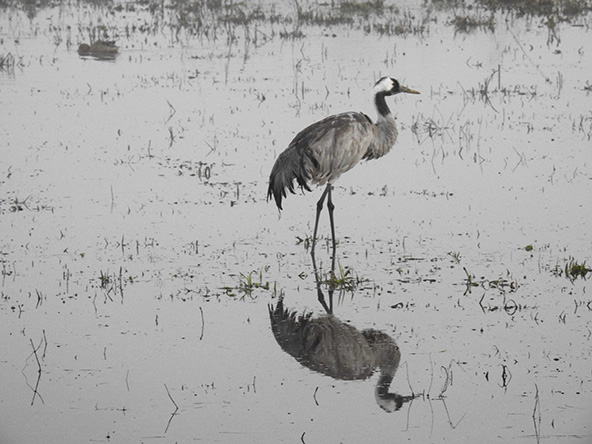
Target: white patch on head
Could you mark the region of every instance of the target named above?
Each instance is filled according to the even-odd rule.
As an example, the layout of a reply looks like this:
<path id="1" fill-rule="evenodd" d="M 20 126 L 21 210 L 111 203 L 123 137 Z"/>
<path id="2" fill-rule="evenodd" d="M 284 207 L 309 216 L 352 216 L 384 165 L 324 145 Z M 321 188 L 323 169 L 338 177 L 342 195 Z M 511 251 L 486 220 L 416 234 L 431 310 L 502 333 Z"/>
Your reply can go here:
<path id="1" fill-rule="evenodd" d="M 382 77 L 382 78 L 378 80 L 374 87 L 374 93 L 385 92 L 389 91 L 393 88 L 394 84 L 391 78 L 387 77 Z"/>

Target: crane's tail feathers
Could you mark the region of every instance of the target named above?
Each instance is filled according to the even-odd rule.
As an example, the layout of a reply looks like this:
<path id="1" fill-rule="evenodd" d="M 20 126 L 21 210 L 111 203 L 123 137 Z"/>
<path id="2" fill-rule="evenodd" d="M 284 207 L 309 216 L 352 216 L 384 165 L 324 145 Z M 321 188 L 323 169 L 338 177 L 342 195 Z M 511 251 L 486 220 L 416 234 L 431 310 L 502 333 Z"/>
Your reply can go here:
<path id="1" fill-rule="evenodd" d="M 282 199 L 286 197 L 288 191 L 295 194 L 294 180 L 300 188 L 308 191 L 312 191 L 308 184 L 311 178 L 310 172 L 314 167 L 318 167 L 318 162 L 310 155 L 298 150 L 296 146 L 291 146 L 279 155 L 273 167 L 270 176 L 269 186 L 267 196 L 267 201 L 273 197 L 278 208 L 282 211 Z"/>

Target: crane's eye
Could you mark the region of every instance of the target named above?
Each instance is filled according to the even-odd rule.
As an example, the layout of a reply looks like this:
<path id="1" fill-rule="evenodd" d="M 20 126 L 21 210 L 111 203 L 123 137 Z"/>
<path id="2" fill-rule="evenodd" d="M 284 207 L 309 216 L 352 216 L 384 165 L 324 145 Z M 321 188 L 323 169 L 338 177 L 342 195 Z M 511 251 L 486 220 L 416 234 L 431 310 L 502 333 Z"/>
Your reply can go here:
<path id="1" fill-rule="evenodd" d="M 391 88 L 392 93 L 398 93 L 400 90 L 400 86 L 399 82 L 395 79 L 391 79 L 393 83 L 392 90 Z"/>

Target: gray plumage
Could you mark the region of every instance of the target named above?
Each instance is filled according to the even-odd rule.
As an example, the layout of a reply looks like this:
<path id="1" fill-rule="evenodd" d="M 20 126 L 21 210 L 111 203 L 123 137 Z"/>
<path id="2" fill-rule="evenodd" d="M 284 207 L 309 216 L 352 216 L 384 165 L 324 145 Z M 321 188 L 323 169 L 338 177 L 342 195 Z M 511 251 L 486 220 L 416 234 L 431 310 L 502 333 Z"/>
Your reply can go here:
<path id="1" fill-rule="evenodd" d="M 340 320 L 332 314 L 313 318 L 311 313 L 298 314 L 284 308 L 281 297 L 275 308 L 269 304 L 269 312 L 272 331 L 280 347 L 305 367 L 336 379 L 348 380 L 367 379 L 379 368 L 381 373 L 375 391 L 376 402 L 386 411 L 394 411 L 399 409 L 403 403 L 412 399 L 388 392 L 390 385 L 399 365 L 401 355 L 398 346 L 392 338 L 384 333 L 373 329 L 360 330 Z"/>
<path id="2" fill-rule="evenodd" d="M 297 134 L 286 150 L 279 155 L 271 171 L 267 196 L 268 200 L 273 197 L 278 208 L 282 210 L 282 200 L 287 196 L 287 192 L 295 193 L 295 183 L 303 190 L 311 191 L 311 185 L 321 186 L 326 184 L 327 188 L 317 203 L 317 214 L 313 239 L 313 251 L 318 223 L 318 219 L 324 200 L 327 195 L 334 245 L 333 205 L 331 199 L 332 184 L 345 172 L 352 168 L 363 159 L 377 159 L 387 154 L 396 141 L 398 133 L 394 117 L 385 101 L 385 97 L 403 92 L 417 94 L 418 92 L 400 85 L 397 80 L 384 76 L 374 85 L 374 101 L 378 115 L 376 124 L 364 113 L 348 112 L 334 115 L 312 124 Z"/>

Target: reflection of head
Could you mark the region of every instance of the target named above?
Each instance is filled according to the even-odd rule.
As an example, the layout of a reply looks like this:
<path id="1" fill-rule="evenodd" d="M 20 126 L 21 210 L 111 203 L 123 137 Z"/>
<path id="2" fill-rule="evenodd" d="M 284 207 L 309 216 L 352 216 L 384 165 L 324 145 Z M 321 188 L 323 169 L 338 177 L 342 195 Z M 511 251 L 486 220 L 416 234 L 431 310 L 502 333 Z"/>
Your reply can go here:
<path id="1" fill-rule="evenodd" d="M 378 367 L 381 373 L 375 392 L 377 403 L 386 411 L 391 412 L 399 409 L 407 399 L 395 394 L 387 393 L 400 361 L 400 351 L 394 340 L 383 332 L 371 329 L 361 331 L 330 314 L 313 318 L 311 313 L 298 314 L 283 307 L 283 300 L 280 298 L 275 308 L 270 304 L 269 311 L 272 331 L 280 347 L 303 365 L 313 370 L 338 379 L 348 380 L 369 378 Z"/>

